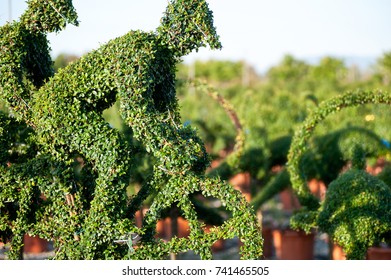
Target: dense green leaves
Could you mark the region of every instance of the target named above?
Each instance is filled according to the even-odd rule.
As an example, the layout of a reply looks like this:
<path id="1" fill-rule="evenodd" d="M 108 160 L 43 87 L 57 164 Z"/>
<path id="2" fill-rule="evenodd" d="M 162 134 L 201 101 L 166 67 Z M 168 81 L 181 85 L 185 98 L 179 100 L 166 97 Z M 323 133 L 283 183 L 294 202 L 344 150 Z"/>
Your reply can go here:
<path id="1" fill-rule="evenodd" d="M 213 14 L 209 9 L 206 1 L 190 0 L 171 0 L 161 21 L 161 24 L 157 30 L 163 41 L 168 43 L 168 48 L 174 51 L 175 55 L 179 57 L 189 54 L 193 50 L 198 51 L 199 47 L 204 47 L 208 45 L 213 49 L 217 49 L 221 48 L 221 44 L 215 30 L 213 23 Z"/>
<path id="2" fill-rule="evenodd" d="M 357 106 L 365 104 L 391 104 L 391 96 L 386 92 L 378 91 L 374 92 L 360 91 L 345 94 L 328 100 L 323 103 L 315 110 L 311 114 L 296 132 L 291 145 L 288 157 L 288 166 L 291 177 L 291 182 L 297 193 L 302 204 L 313 210 L 318 208 L 319 204 L 316 198 L 310 194 L 309 190 L 306 184 L 306 179 L 301 168 L 301 161 L 308 147 L 308 142 L 311 137 L 312 136 L 317 125 L 323 121 L 328 115 L 338 112 L 344 108 Z"/>
<path id="3" fill-rule="evenodd" d="M 341 131 L 323 143 L 324 147 L 318 157 L 328 157 L 333 152 L 341 153 L 339 157 L 331 155 L 330 159 L 339 159 L 343 162 L 350 158 L 353 169 L 339 175 L 339 170 L 321 172 L 327 175 L 330 183 L 325 200 L 321 203 L 311 193 L 307 185 L 308 167 L 303 164 L 308 158 L 309 142 L 314 133 L 315 128 L 330 115 L 348 107 L 353 107 L 368 104 L 391 104 L 391 96 L 388 92 L 376 91 L 355 91 L 328 100 L 320 104 L 318 108 L 312 112 L 300 128 L 296 131 L 288 156 L 288 165 L 292 184 L 304 209 L 292 218 L 292 226 L 308 231 L 312 227 L 318 227 L 322 231 L 329 233 L 334 241 L 343 247 L 349 259 L 364 259 L 367 248 L 382 240 L 383 236 L 391 234 L 391 212 L 390 205 L 391 192 L 386 183 L 362 170 L 365 166 L 365 157 L 372 154 L 379 155 L 379 151 L 387 149 L 382 141 L 375 134 L 361 129 L 349 129 Z M 337 169 L 341 169 L 343 164 L 336 162 Z M 347 133 L 349 138 L 340 137 Z"/>
<path id="4" fill-rule="evenodd" d="M 386 234 L 391 235 L 391 188 L 382 181 L 362 170 L 352 169 L 341 176 L 330 184 L 318 218 L 318 224 L 321 231 L 329 233 L 334 242 L 343 247 L 348 259 L 365 259 L 367 248 L 378 244 Z"/>
<path id="5" fill-rule="evenodd" d="M 46 36 L 47 32 L 60 31 L 68 23 L 78 24 L 72 1 L 40 1 L 30 0 L 26 11 L 18 22 L 10 23 L 1 28 L 1 67 L 0 96 L 20 122 L 1 116 L 0 140 L 4 146 L 0 149 L 2 169 L 0 201 L 1 221 L 5 223 L 0 230 L 2 240 L 12 243 L 10 258 L 20 258 L 23 234 L 38 235 L 54 242 L 57 259 L 121 259 L 129 257 L 139 259 L 163 258 L 169 253 L 193 250 L 203 258 L 211 258 L 210 246 L 218 239 L 238 236 L 243 242 L 242 257 L 254 259 L 262 255 L 262 239 L 255 215 L 241 194 L 219 179 L 206 179 L 204 173 L 209 164 L 209 157 L 201 140 L 192 127 L 181 125 L 175 86 L 175 69 L 182 56 L 207 45 L 213 48 L 221 48 L 214 26 L 212 14 L 206 2 L 201 0 L 184 0 L 170 1 L 157 32 L 132 31 L 111 41 L 70 64 L 54 74 Z M 197 192 L 220 199 L 232 213 L 232 218 L 209 234 L 205 232 L 189 196 Z M 191 225 L 190 239 L 174 239 L 167 243 L 154 239 L 156 223 L 165 208 L 177 205 Z M 130 198 L 127 194 L 127 187 L 137 166 L 140 147 L 151 156 L 152 169 L 140 191 Z M 117 101 L 122 121 L 131 131 L 132 139 L 126 139 L 124 134 L 108 125 L 102 115 L 104 110 L 111 107 Z M 146 199 L 152 200 L 141 229 L 135 226 L 134 214 Z M 138 233 L 142 238 L 137 248 L 130 248 L 115 241 L 128 238 Z M 28 136 L 22 139 L 25 148 L 18 150 L 17 159 L 12 161 L 12 148 L 24 130 L 29 130 Z"/>

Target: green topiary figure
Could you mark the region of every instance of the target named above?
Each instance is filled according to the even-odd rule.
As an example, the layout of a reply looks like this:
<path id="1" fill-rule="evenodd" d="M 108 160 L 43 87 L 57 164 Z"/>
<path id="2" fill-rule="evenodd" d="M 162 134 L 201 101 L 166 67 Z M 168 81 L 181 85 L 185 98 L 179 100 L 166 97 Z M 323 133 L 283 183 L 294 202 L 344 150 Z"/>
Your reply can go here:
<path id="1" fill-rule="evenodd" d="M 344 108 L 357 106 L 367 104 L 391 104 L 391 97 L 387 92 L 377 91 L 355 91 L 331 99 L 324 102 L 315 110 L 307 118 L 295 133 L 288 155 L 288 168 L 291 178 L 292 185 L 296 191 L 302 205 L 306 207 L 310 210 L 315 210 L 319 208 L 319 202 L 310 192 L 306 182 L 305 171 L 302 170 L 302 163 L 303 155 L 308 151 L 308 142 L 318 124 L 320 123 L 328 116 L 339 111 Z"/>
<path id="2" fill-rule="evenodd" d="M 288 157 L 288 164 L 292 185 L 303 207 L 301 211 L 291 218 L 291 227 L 298 229 L 303 229 L 307 231 L 314 227 L 318 227 L 321 231 L 329 233 L 332 240 L 341 245 L 347 254 L 347 258 L 354 259 L 363 259 L 368 248 L 381 240 L 391 233 L 391 190 L 382 180 L 368 174 L 363 170 L 366 164 L 365 159 L 367 152 L 374 152 L 372 144 L 381 142 L 369 134 L 365 135 L 367 142 L 353 141 L 339 144 L 348 148 L 347 155 L 349 155 L 353 165 L 352 169 L 340 175 L 330 183 L 325 200 L 321 203 L 311 194 L 306 182 L 306 173 L 302 165 L 303 156 L 308 151 L 308 142 L 311 137 L 316 126 L 331 114 L 339 111 L 344 108 L 368 104 L 391 104 L 391 96 L 388 92 L 374 91 L 355 91 L 336 97 L 321 103 L 317 109 L 309 115 L 301 127 L 297 130 L 292 142 Z M 369 143 L 368 139 L 375 140 L 374 143 Z"/>
<path id="3" fill-rule="evenodd" d="M 36 186 L 39 180 L 40 185 L 54 183 L 47 178 L 54 175 L 47 171 L 50 160 L 46 155 L 38 154 L 32 135 L 31 129 L 34 125 L 31 118 L 31 106 L 30 102 L 34 91 L 43 85 L 47 79 L 53 75 L 52 63 L 49 52 L 49 48 L 46 33 L 59 31 L 68 23 L 77 24 L 77 16 L 70 1 L 29 1 L 27 9 L 18 22 L 8 23 L 0 28 L 0 98 L 7 106 L 11 114 L 17 121 L 4 116 L 1 126 L 2 130 L 1 136 L 3 141 L 7 143 L 1 151 L 1 164 L 0 168 L 2 173 L 1 188 L 0 210 L 2 222 L 1 239 L 5 242 L 11 241 L 12 249 L 9 258 L 22 258 L 23 235 L 29 230 L 27 225 L 32 220 L 40 198 L 40 193 Z M 27 122 L 31 127 L 26 127 Z M 41 176 L 35 175 L 41 172 Z"/>
<path id="4" fill-rule="evenodd" d="M 109 42 L 72 63 L 52 77 L 49 70 L 40 83 L 30 86 L 29 80 L 35 80 L 24 68 L 24 64 L 20 62 L 22 72 L 27 79 L 16 77 L 13 83 L 2 79 L 2 96 L 6 97 L 9 107 L 34 129 L 33 138 L 41 156 L 46 154 L 46 164 L 51 168 L 36 177 L 43 177 L 51 183 L 39 184 L 33 177 L 30 188 L 36 193 L 42 193 L 45 198 L 34 204 L 37 210 L 30 214 L 30 218 L 15 224 L 16 228 L 54 240 L 58 258 L 71 259 L 87 259 L 132 258 L 141 259 L 162 258 L 171 253 L 193 250 L 203 258 L 212 258 L 210 246 L 219 239 L 239 236 L 243 241 L 242 258 L 258 258 L 261 254 L 262 239 L 254 214 L 242 196 L 229 185 L 217 179 L 207 179 L 204 175 L 209 159 L 202 142 L 191 127 L 181 125 L 175 90 L 175 67 L 182 56 L 208 44 L 212 49 L 221 47 L 213 25 L 213 18 L 206 2 L 198 0 L 176 0 L 169 3 L 160 25 L 155 32 L 132 31 Z M 102 112 L 114 104 L 117 99 L 120 104 L 120 113 L 125 122 L 132 130 L 134 136 L 154 158 L 153 177 L 148 180 L 137 195 L 129 200 L 126 194 L 130 171 L 134 166 L 137 152 L 119 132 L 111 128 L 102 117 Z M 23 15 L 19 24 L 33 28 L 42 28 L 41 37 L 47 31 L 57 31 L 68 22 L 76 22 L 71 1 L 58 1 L 58 7 L 44 1 L 29 1 L 29 9 L 36 17 L 30 22 Z M 220 199 L 232 213 L 232 218 L 206 235 L 188 196 L 196 191 Z M 156 223 L 162 211 L 176 204 L 190 224 L 191 231 L 189 239 L 175 238 L 165 243 L 154 238 Z M 150 194 L 154 197 L 141 229 L 134 225 L 133 216 Z M 29 87 L 21 92 L 25 97 L 21 103 L 11 87 L 23 87 L 26 79 Z M 136 235 L 142 236 L 138 246 L 134 250 L 132 239 Z M 126 240 L 129 247 L 119 244 L 118 240 Z M 75 168 L 75 157 L 82 163 Z"/>
<path id="5" fill-rule="evenodd" d="M 343 248 L 346 254 L 347 259 L 365 259 L 367 250 L 371 246 L 376 245 L 382 238 L 391 233 L 391 190 L 383 181 L 361 169 L 363 163 L 344 173 L 330 184 L 318 218 L 319 229 L 323 232 L 328 233 L 332 240 Z"/>
<path id="6" fill-rule="evenodd" d="M 45 2 L 36 0 L 28 2 L 28 9 L 21 17 L 19 22 L 14 22 L 8 23 L 0 28 L 0 74 L 0 98 L 5 101 L 14 114 L 20 119 L 23 118 L 27 120 L 30 109 L 28 104 L 33 91 L 40 87 L 47 79 L 53 75 L 52 61 L 49 52 L 49 47 L 46 35 L 47 33 L 60 31 L 68 23 L 78 24 L 76 12 L 73 10 L 72 2 L 67 0 L 53 1 L 47 1 Z"/>

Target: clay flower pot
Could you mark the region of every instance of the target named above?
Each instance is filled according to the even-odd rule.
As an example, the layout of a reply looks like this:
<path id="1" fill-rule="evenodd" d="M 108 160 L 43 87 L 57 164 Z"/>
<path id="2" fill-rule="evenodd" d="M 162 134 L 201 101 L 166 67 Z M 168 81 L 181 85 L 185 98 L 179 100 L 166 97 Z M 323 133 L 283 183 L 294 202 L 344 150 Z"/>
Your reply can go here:
<path id="1" fill-rule="evenodd" d="M 246 172 L 244 173 L 240 173 L 233 176 L 229 181 L 230 183 L 235 189 L 240 191 L 245 197 L 247 201 L 251 201 L 251 177 L 250 173 Z"/>
<path id="2" fill-rule="evenodd" d="M 332 260 L 346 260 L 346 254 L 343 250 L 342 247 L 334 243 L 333 242 L 330 246 L 330 256 Z"/>
<path id="3" fill-rule="evenodd" d="M 46 252 L 48 251 L 49 245 L 50 244 L 48 241 L 37 236 L 31 236 L 27 234 L 24 237 L 24 248 L 23 246 L 24 253 L 34 254 Z"/>
<path id="4" fill-rule="evenodd" d="M 293 192 L 294 191 L 290 188 L 287 188 L 285 189 L 279 193 L 279 197 L 280 201 L 282 204 L 283 210 L 296 210 L 300 208 L 301 206 L 298 200 L 298 199 Z"/>
<path id="5" fill-rule="evenodd" d="M 274 243 L 276 258 L 282 260 L 312 260 L 314 257 L 314 238 L 315 234 L 311 233 L 307 235 L 304 231 L 297 231 L 289 229 L 283 230 L 276 229 L 272 231 Z"/>
<path id="6" fill-rule="evenodd" d="M 371 247 L 367 249 L 366 259 L 369 260 L 391 260 L 391 248 L 387 247 Z M 341 247 L 335 244 L 333 244 L 331 254 L 332 252 L 332 259 L 335 260 L 346 260 L 346 255 Z"/>
<path id="7" fill-rule="evenodd" d="M 323 182 L 316 179 L 313 179 L 308 182 L 308 186 L 312 194 L 318 198 L 322 201 L 324 200 L 326 194 L 327 188 L 325 184 Z"/>
<path id="8" fill-rule="evenodd" d="M 271 227 L 267 226 L 263 226 L 262 229 L 262 235 L 264 239 L 263 250 L 263 257 L 266 259 L 271 259 L 273 255 L 274 248 L 273 237 L 273 231 Z"/>
<path id="9" fill-rule="evenodd" d="M 168 241 L 169 240 L 175 235 L 176 236 L 180 238 L 188 237 L 190 232 L 190 227 L 188 221 L 179 216 L 177 219 L 177 233 L 173 233 L 172 230 L 172 219 L 169 217 L 163 219 L 158 221 L 156 229 L 158 237 Z"/>
<path id="10" fill-rule="evenodd" d="M 367 252 L 367 260 L 391 260 L 391 248 L 389 247 L 370 247 Z"/>

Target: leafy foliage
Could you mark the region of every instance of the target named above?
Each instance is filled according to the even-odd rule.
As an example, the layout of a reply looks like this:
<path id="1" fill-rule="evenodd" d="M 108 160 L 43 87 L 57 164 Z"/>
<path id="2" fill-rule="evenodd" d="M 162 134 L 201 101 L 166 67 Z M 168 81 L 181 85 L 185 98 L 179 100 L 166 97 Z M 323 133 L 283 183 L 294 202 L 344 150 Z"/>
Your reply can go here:
<path id="1" fill-rule="evenodd" d="M 319 215 L 318 224 L 321 231 L 329 233 L 334 242 L 342 246 L 347 255 L 347 259 L 364 259 L 368 248 L 379 243 L 385 235 L 391 234 L 391 188 L 381 180 L 359 169 L 353 169 L 348 171 L 331 183 L 328 189 L 324 203 Z"/>
<path id="2" fill-rule="evenodd" d="M 375 158 L 386 155 L 389 150 L 383 143 L 383 140 L 376 134 L 372 131 L 361 127 L 349 126 L 345 128 L 337 130 L 321 136 L 315 137 L 309 140 L 309 148 L 300 160 L 301 169 L 303 176 L 309 180 L 315 178 L 322 181 L 328 185 L 332 181 L 337 178 L 341 171 L 354 157 L 354 149 L 358 146 L 362 148 L 365 152 L 365 156 L 368 158 L 372 157 Z"/>
<path id="3" fill-rule="evenodd" d="M 289 148 L 295 131 L 313 110 L 322 102 L 338 95 L 342 92 L 351 91 L 357 88 L 367 89 L 378 88 L 389 90 L 389 86 L 379 82 L 375 74 L 366 76 L 353 67 L 349 67 L 339 58 L 325 57 L 315 64 L 309 64 L 290 55 L 286 55 L 281 62 L 263 75 L 260 75 L 247 86 L 240 83 L 244 78 L 243 70 L 239 71 L 240 64 L 223 61 L 196 62 L 192 65 L 180 65 L 179 77 L 187 77 L 189 69 L 198 77 L 203 77 L 209 82 L 218 85 L 219 93 L 232 104 L 242 124 L 246 141 L 240 161 L 241 169 L 251 173 L 254 184 L 253 193 L 254 198 L 253 205 L 262 205 L 284 188 L 290 187 L 290 180 L 276 180 L 276 178 L 285 179 L 289 176 L 277 175 L 274 170 L 285 170 Z M 368 157 L 376 157 L 385 153 L 385 146 L 379 141 L 387 141 L 391 136 L 387 128 L 390 121 L 387 104 L 368 105 L 349 107 L 323 120 L 321 125 L 317 126 L 308 142 L 308 148 L 300 162 L 302 171 L 306 179 L 316 178 L 322 180 L 327 184 L 336 178 L 341 170 L 351 160 L 346 148 L 358 141 L 368 143 Z M 200 130 L 200 135 L 215 158 L 219 158 L 222 152 L 232 149 L 235 137 L 232 126 L 225 114 L 206 96 L 200 95 L 196 90 L 180 87 L 179 99 L 182 109 L 183 119 L 191 123 Z M 218 66 L 223 69 L 222 73 L 230 72 L 232 77 L 229 84 L 222 75 L 213 75 L 203 69 L 213 69 Z M 230 175 L 229 171 L 224 173 Z"/>
<path id="4" fill-rule="evenodd" d="M 344 148 L 345 154 L 342 159 L 349 157 L 352 161 L 352 169 L 344 173 L 330 183 L 325 199 L 321 204 L 310 192 L 306 182 L 307 177 L 302 163 L 305 159 L 305 154 L 308 148 L 308 143 L 316 127 L 328 116 L 339 111 L 344 108 L 368 104 L 391 104 L 391 97 L 387 92 L 377 91 L 355 91 L 333 98 L 323 103 L 311 114 L 297 131 L 293 139 L 288 156 L 288 169 L 290 173 L 292 185 L 296 192 L 301 204 L 305 207 L 292 220 L 291 225 L 295 228 L 300 228 L 308 231 L 313 227 L 318 226 L 320 230 L 329 233 L 334 241 L 342 246 L 347 254 L 347 258 L 356 259 L 363 259 L 368 247 L 373 245 L 391 232 L 391 216 L 390 201 L 391 195 L 390 188 L 380 179 L 368 174 L 362 170 L 365 166 L 365 158 L 367 154 L 376 153 L 376 149 L 383 149 L 381 140 L 369 133 L 363 135 L 370 138 L 357 140 L 353 137 L 353 141 L 344 142 L 339 140 L 338 144 Z M 326 146 L 331 144 L 325 140 Z M 323 155 L 328 154 L 324 151 Z"/>
<path id="5" fill-rule="evenodd" d="M 167 254 L 193 250 L 203 258 L 212 258 L 211 246 L 217 239 L 238 237 L 244 242 L 241 250 L 242 258 L 253 259 L 262 256 L 262 239 L 256 217 L 242 195 L 220 179 L 208 179 L 204 174 L 209 164 L 209 157 L 201 140 L 193 128 L 181 124 L 175 85 L 175 67 L 182 56 L 207 45 L 213 48 L 221 48 L 213 23 L 213 16 L 204 0 L 173 0 L 169 2 L 160 24 L 155 32 L 132 31 L 117 38 L 53 73 L 46 33 L 61 30 L 68 23 L 78 24 L 71 1 L 30 1 L 28 8 L 19 21 L 7 24 L 1 30 L 1 68 L 0 95 L 20 124 L 30 131 L 26 143 L 28 151 L 18 156 L 18 162 L 8 163 L 11 154 L 8 148 L 1 149 L 2 173 L 0 201 L 2 239 L 11 243 L 10 258 L 21 258 L 23 234 L 37 235 L 55 242 L 57 259 L 147 259 L 164 258 Z M 118 130 L 109 126 L 101 114 L 116 102 L 119 104 L 121 117 L 143 149 L 153 158 L 152 174 L 145 181 L 140 191 L 129 198 L 125 192 L 133 171 L 138 165 L 138 148 Z M 196 192 L 220 199 L 232 214 L 231 218 L 206 234 L 189 195 Z M 189 239 L 175 238 L 166 243 L 154 238 L 156 223 L 165 209 L 176 204 L 190 224 L 191 233 Z M 13 121 L 4 115 L 2 119 L 1 141 L 10 145 L 17 141 L 8 127 Z M 152 202 L 140 229 L 135 226 L 133 217 L 145 200 L 152 197 Z M 133 248 L 132 238 L 136 234 L 141 236 L 141 241 Z M 117 240 L 126 240 L 128 246 L 121 244 Z"/>
<path id="6" fill-rule="evenodd" d="M 308 148 L 307 144 L 312 135 L 315 128 L 320 123 L 329 115 L 339 111 L 344 108 L 366 104 L 391 104 L 391 99 L 388 93 L 380 91 L 373 92 L 361 91 L 355 91 L 333 98 L 324 102 L 315 110 L 311 114 L 297 131 L 292 141 L 288 157 L 288 166 L 291 177 L 291 182 L 297 193 L 300 200 L 301 204 L 312 210 L 319 208 L 319 201 L 310 193 L 306 183 L 306 179 L 301 168 L 301 161 L 304 154 Z"/>

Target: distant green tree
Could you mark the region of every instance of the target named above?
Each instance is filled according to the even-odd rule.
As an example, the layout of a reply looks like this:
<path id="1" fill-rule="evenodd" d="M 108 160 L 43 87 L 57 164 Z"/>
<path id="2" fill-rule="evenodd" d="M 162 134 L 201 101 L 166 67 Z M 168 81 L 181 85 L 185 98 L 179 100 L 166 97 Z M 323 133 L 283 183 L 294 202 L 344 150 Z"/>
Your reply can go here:
<path id="1" fill-rule="evenodd" d="M 285 55 L 282 60 L 278 65 L 271 67 L 267 73 L 267 77 L 269 80 L 271 85 L 279 88 L 280 89 L 285 89 L 291 92 L 297 92 L 299 86 L 303 84 L 310 70 L 310 66 L 303 61 L 295 58 L 291 55 Z"/>
<path id="2" fill-rule="evenodd" d="M 323 57 L 320 61 L 318 65 L 312 66 L 309 75 L 313 82 L 314 86 L 314 90 L 319 90 L 320 86 L 323 92 L 337 91 L 341 90 L 341 84 L 346 80 L 347 70 L 346 66 L 345 66 L 343 61 L 339 59 L 330 57 Z"/>
<path id="3" fill-rule="evenodd" d="M 62 68 L 66 67 L 69 63 L 78 59 L 79 57 L 76 55 L 62 53 L 57 56 L 54 61 L 54 71 L 56 72 L 61 68 Z"/>
<path id="4" fill-rule="evenodd" d="M 219 61 L 214 60 L 205 62 L 199 61 L 194 62 L 195 73 L 196 78 L 206 79 L 210 81 L 226 82 L 233 81 L 237 81 L 241 79 L 242 74 L 244 65 L 243 66 L 243 62 Z"/>
<path id="5" fill-rule="evenodd" d="M 383 54 L 383 55 L 378 61 L 378 63 L 380 67 L 380 73 L 382 74 L 383 78 L 383 83 L 386 85 L 390 85 L 391 81 L 391 52 L 387 52 Z"/>

